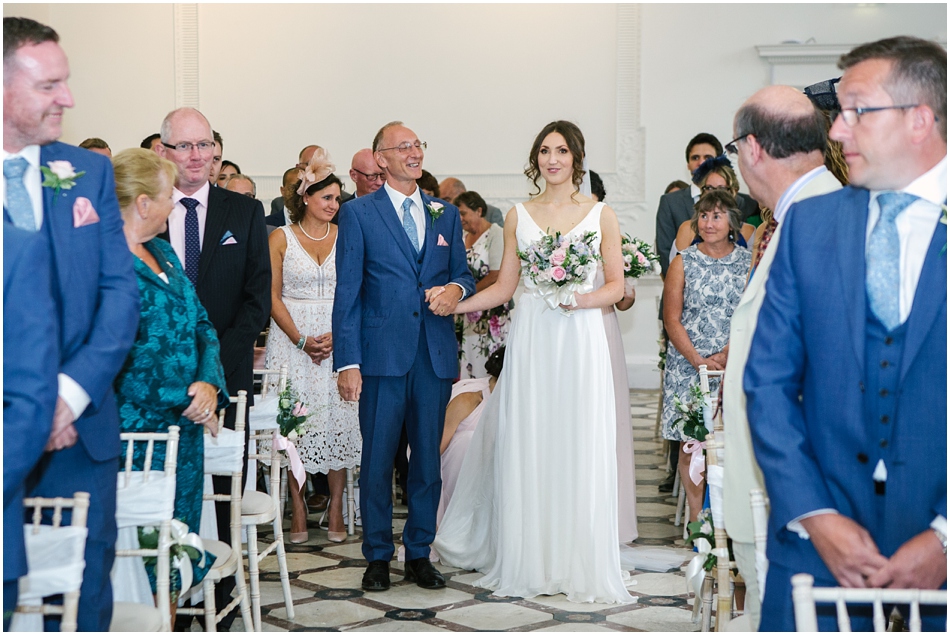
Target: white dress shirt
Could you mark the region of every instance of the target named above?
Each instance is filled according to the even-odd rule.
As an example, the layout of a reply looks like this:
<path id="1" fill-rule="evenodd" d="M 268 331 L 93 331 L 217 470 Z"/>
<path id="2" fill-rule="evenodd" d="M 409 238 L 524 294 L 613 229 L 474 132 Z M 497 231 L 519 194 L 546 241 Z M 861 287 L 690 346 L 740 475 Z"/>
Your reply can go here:
<path id="1" fill-rule="evenodd" d="M 173 189 L 174 208 L 168 218 L 168 226 L 169 240 L 182 265 L 186 262 L 185 253 L 185 217 L 187 210 L 181 202 L 181 198 L 191 198 L 198 201 L 197 211 L 200 247 L 202 248 L 208 209 L 208 201 L 211 184 L 206 182 L 200 189 L 188 197 L 176 188 Z"/>
<path id="2" fill-rule="evenodd" d="M 425 209 L 423 205 L 420 188 L 417 186 L 412 193 L 408 197 L 385 183 L 383 186 L 395 209 L 401 225 L 403 224 L 403 218 L 404 214 L 403 205 L 404 200 L 408 198 L 413 202 L 410 208 L 412 216 L 416 226 L 419 244 L 419 250 L 421 251 L 424 245 L 426 229 L 425 216 Z"/>
<path id="3" fill-rule="evenodd" d="M 23 183 L 31 200 L 37 229 L 42 228 L 43 214 L 43 197 L 41 184 L 42 180 L 40 168 L 40 146 L 35 144 L 26 147 L 16 153 L 9 153 L 3 149 L 3 160 L 19 157 L 26 159 L 29 165 L 23 176 Z M 6 179 L 4 179 L 3 201 L 5 208 L 7 203 L 6 194 Z"/>
<path id="4" fill-rule="evenodd" d="M 43 217 L 43 204 L 42 181 L 40 167 L 40 145 L 30 145 L 15 153 L 9 153 L 3 150 L 3 160 L 20 156 L 27 160 L 29 166 L 23 176 L 24 185 L 30 197 L 38 230 L 42 227 Z M 88 394 L 79 383 L 64 373 L 58 373 L 58 395 L 69 407 L 75 419 L 79 418 L 91 401 Z M 4 205 L 6 205 L 6 184 L 4 178 Z"/>

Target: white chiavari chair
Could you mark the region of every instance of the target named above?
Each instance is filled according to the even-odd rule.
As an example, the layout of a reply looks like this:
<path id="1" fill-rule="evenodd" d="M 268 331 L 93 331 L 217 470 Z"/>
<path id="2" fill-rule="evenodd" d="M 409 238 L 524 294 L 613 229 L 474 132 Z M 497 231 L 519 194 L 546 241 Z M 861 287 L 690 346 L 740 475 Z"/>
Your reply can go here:
<path id="1" fill-rule="evenodd" d="M 204 436 L 205 446 L 205 475 L 231 476 L 231 494 L 205 493 L 204 500 L 228 502 L 230 507 L 230 545 L 220 540 L 203 539 L 205 550 L 216 557 L 214 564 L 202 582 L 204 608 L 180 607 L 177 612 L 182 615 L 204 615 L 206 632 L 216 632 L 218 622 L 239 604 L 245 629 L 251 630 L 253 626 L 241 548 L 242 478 L 244 467 L 245 432 L 247 392 L 242 390 L 230 402 L 236 406 L 235 429 L 231 430 L 224 427 L 225 409 L 219 410 L 219 425 L 218 436 L 214 439 L 207 431 Z M 217 583 L 229 576 L 235 577 L 237 597 L 219 611 L 216 609 L 214 590 Z"/>
<path id="2" fill-rule="evenodd" d="M 835 604 L 839 632 L 851 632 L 851 623 L 847 608 L 848 604 L 873 604 L 873 632 L 886 632 L 888 625 L 888 620 L 885 611 L 885 605 L 905 604 L 910 606 L 910 615 L 905 617 L 910 632 L 921 632 L 920 605 L 947 606 L 947 590 L 857 588 L 827 587 L 814 587 L 814 577 L 808 574 L 803 573 L 794 575 L 791 579 L 795 620 L 797 632 L 816 632 L 818 628 L 816 604 Z"/>
<path id="3" fill-rule="evenodd" d="M 61 616 L 60 632 L 75 632 L 77 628 L 78 605 L 85 564 L 84 553 L 87 531 L 86 526 L 90 497 L 87 492 L 76 492 L 73 498 L 24 498 L 24 508 L 33 510 L 31 523 L 24 526 L 25 542 L 29 573 L 19 579 L 18 602 L 10 627 L 11 631 L 43 631 L 43 616 L 55 615 Z M 63 594 L 63 605 L 43 604 L 44 598 Z M 63 525 L 63 509 L 71 509 L 70 525 Z M 43 524 L 45 510 L 51 510 L 51 524 Z"/>

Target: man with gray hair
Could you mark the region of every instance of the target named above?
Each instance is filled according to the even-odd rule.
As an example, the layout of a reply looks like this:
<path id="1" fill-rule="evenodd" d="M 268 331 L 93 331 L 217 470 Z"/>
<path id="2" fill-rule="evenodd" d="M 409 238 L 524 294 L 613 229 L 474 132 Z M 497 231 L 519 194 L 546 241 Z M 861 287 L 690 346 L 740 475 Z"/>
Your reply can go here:
<path id="1" fill-rule="evenodd" d="M 224 188 L 230 191 L 242 194 L 256 200 L 256 184 L 252 178 L 243 174 L 234 174 L 229 177 L 225 183 Z"/>
<path id="2" fill-rule="evenodd" d="M 743 379 L 753 448 L 771 498 L 768 545 L 769 566 L 760 630 L 793 631 L 792 576 L 806 572 L 817 586 L 938 589 L 945 586 L 947 575 L 947 286 L 945 209 L 947 193 L 946 138 L 947 56 L 939 44 L 911 37 L 893 37 L 857 47 L 839 60 L 844 73 L 836 91 L 841 107 L 829 136 L 841 143 L 852 185 L 835 192 L 796 203 L 784 220 Z M 946 606 L 920 607 L 924 630 L 946 630 Z M 799 624 L 806 630 L 835 630 L 835 606 L 820 606 L 817 624 Z M 851 607 L 853 630 L 871 630 L 871 606 Z"/>
<path id="3" fill-rule="evenodd" d="M 745 366 L 760 307 L 765 297 L 765 286 L 778 244 L 783 220 L 793 202 L 840 189 L 840 184 L 823 165 L 823 156 L 827 143 L 826 123 L 823 116 L 802 92 L 789 86 L 770 86 L 757 92 L 743 104 L 735 116 L 734 131 L 737 141 L 726 145 L 727 152 L 736 152 L 739 168 L 753 198 L 774 213 L 771 220 L 759 227 L 755 250 L 760 259 L 752 265 L 754 272 L 733 314 L 730 327 L 729 354 L 723 391 L 723 412 L 725 435 L 724 505 L 725 527 L 733 543 L 733 552 L 747 588 L 745 608 L 750 630 L 757 630 L 760 617 L 760 603 L 749 493 L 751 488 L 764 489 L 761 473 L 753 455 L 746 414 L 746 400 L 742 385 Z"/>
<path id="4" fill-rule="evenodd" d="M 442 199 L 454 204 L 454 199 L 462 193 L 467 191 L 466 187 L 460 179 L 453 177 L 448 177 L 439 184 L 440 195 Z M 488 204 L 485 216 L 486 220 L 499 226 L 504 226 L 504 215 L 498 207 Z"/>

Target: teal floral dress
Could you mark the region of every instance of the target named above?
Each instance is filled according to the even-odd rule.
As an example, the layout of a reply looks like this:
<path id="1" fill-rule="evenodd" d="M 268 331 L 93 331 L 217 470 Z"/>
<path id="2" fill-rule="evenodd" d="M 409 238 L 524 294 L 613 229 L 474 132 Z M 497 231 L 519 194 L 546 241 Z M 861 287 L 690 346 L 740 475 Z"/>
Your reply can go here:
<path id="1" fill-rule="evenodd" d="M 136 339 L 123 368 L 114 382 L 122 432 L 166 432 L 172 424 L 180 427 L 176 485 L 175 518 L 185 523 L 191 532 L 198 533 L 201 515 L 204 473 L 203 458 L 203 427 L 181 416 L 192 400 L 187 393 L 189 386 L 196 381 L 204 381 L 219 389 L 218 407 L 223 407 L 228 401 L 216 332 L 170 244 L 157 238 L 145 243 L 146 248 L 155 257 L 167 278 L 167 282 L 136 257 L 134 263 L 140 296 L 141 312 Z M 194 584 L 198 584 L 210 569 L 214 560 L 213 554 L 206 553 L 204 566 L 198 567 L 197 560 L 192 559 Z M 166 452 L 163 444 L 156 444 L 152 469 L 162 469 Z M 177 598 L 181 583 L 177 569 L 171 567 L 172 596 Z M 141 469 L 144 465 L 145 445 L 137 443 L 134 465 Z M 146 570 L 154 592 L 155 588 L 155 562 L 146 560 Z"/>

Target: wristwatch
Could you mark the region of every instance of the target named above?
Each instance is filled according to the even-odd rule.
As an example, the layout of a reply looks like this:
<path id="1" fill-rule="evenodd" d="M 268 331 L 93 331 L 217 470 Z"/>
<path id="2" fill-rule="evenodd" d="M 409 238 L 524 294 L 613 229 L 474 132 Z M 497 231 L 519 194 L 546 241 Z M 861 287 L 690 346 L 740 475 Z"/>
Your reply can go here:
<path id="1" fill-rule="evenodd" d="M 946 556 L 947 552 L 947 535 L 937 528 L 931 527 L 931 528 L 937 537 L 941 544 L 943 549 L 943 552 Z"/>

